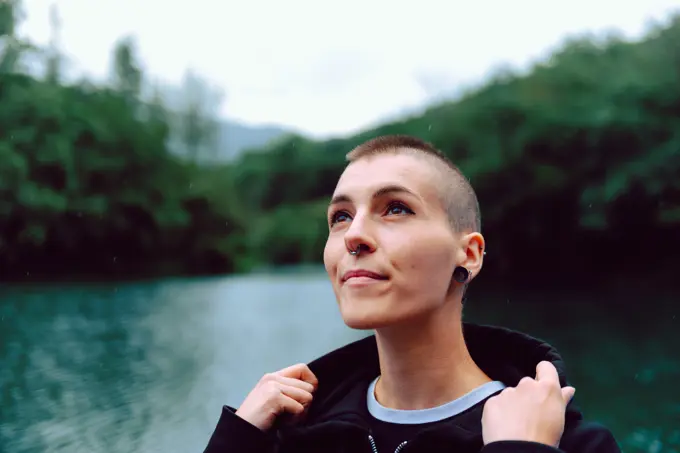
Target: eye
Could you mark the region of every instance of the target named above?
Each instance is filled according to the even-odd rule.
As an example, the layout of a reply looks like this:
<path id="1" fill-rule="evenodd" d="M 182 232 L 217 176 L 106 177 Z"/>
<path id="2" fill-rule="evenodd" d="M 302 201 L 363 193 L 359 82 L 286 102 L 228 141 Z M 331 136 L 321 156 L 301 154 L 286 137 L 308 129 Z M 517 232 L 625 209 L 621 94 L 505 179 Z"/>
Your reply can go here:
<path id="1" fill-rule="evenodd" d="M 400 202 L 393 202 L 388 205 L 386 212 L 389 215 L 410 215 L 415 213 L 410 209 L 404 204 Z"/>
<path id="2" fill-rule="evenodd" d="M 332 226 L 336 224 L 337 223 L 349 220 L 350 218 L 349 214 L 345 211 L 339 211 L 332 213 L 329 217 L 329 224 Z"/>

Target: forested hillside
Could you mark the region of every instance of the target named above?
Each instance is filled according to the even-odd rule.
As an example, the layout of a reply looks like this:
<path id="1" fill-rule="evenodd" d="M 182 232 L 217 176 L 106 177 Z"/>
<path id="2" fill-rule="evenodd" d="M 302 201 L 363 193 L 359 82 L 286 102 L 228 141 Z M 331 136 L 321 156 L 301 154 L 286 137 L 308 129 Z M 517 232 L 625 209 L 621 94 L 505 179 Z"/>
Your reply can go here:
<path id="1" fill-rule="evenodd" d="M 528 75 L 503 74 L 457 100 L 433 106 L 422 115 L 390 123 L 354 136 L 321 142 L 291 135 L 228 164 L 204 166 L 196 159 L 179 158 L 167 149 L 173 124 L 161 97 L 142 97 L 145 76 L 131 40 L 123 40 L 113 47 L 115 66 L 110 83 L 105 86 L 86 82 L 66 83 L 59 78 L 58 60 L 49 49 L 38 49 L 16 36 L 17 2 L 0 3 L 0 275 L 12 277 L 46 278 L 82 275 L 133 275 L 246 271 L 256 266 L 320 262 L 326 236 L 325 205 L 344 166 L 344 154 L 365 139 L 387 133 L 411 134 L 430 141 L 454 159 L 475 185 L 482 205 L 483 231 L 488 240 L 487 275 L 513 278 L 519 270 L 556 275 L 577 267 L 589 275 L 618 264 L 646 274 L 680 249 L 680 17 L 650 32 L 641 42 L 580 40 L 567 43 L 548 60 L 536 65 Z M 189 110 L 180 140 L 198 150 L 215 119 Z M 29 56 L 45 60 L 45 77 L 30 76 L 22 67 L 22 58 Z"/>

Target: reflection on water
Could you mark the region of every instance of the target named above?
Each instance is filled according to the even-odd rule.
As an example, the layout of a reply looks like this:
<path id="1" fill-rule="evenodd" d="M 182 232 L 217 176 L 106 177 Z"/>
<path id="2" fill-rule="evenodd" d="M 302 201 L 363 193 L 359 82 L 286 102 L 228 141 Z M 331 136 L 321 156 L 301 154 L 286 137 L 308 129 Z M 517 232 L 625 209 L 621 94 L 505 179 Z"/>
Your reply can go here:
<path id="1" fill-rule="evenodd" d="M 366 334 L 346 329 L 339 317 L 330 286 L 322 274 L 163 281 L 150 283 L 63 286 L 5 287 L 0 290 L 0 451 L 18 453 L 190 452 L 203 450 L 223 403 L 237 405 L 263 373 L 308 360 Z M 468 320 L 502 324 L 524 330 L 553 342 L 565 355 L 579 399 L 589 418 L 599 419 L 612 428 L 629 452 L 680 451 L 680 392 L 676 391 L 680 373 L 678 323 L 670 295 L 656 295 L 653 304 L 632 303 L 611 293 L 603 306 L 601 294 L 586 300 L 572 296 L 536 294 L 509 297 L 490 295 L 473 297 L 466 307 Z"/>

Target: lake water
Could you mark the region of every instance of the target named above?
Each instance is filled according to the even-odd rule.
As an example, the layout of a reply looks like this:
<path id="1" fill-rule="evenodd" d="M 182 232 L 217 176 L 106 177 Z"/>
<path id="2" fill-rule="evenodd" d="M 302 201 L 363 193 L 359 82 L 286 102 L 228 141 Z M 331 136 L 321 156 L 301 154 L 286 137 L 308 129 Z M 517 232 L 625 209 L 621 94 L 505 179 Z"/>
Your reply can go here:
<path id="1" fill-rule="evenodd" d="M 343 326 L 326 275 L 314 272 L 302 275 L 261 275 L 204 279 L 183 279 L 123 284 L 0 286 L 0 451 L 10 453 L 202 452 L 224 404 L 238 405 L 262 374 L 298 362 L 311 360 L 329 350 L 366 335 Z M 624 289 L 597 292 L 483 293 L 472 294 L 466 306 L 466 320 L 514 327 L 553 342 L 564 355 L 577 390 L 576 396 L 587 417 L 609 425 L 627 452 L 680 452 L 680 314 L 678 293 Z"/>

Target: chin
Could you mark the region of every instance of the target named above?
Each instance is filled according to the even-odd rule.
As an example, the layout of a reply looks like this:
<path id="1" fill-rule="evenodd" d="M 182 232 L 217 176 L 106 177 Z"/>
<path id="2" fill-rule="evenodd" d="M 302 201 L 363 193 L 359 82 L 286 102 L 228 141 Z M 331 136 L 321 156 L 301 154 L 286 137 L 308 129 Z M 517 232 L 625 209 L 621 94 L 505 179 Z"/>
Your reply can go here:
<path id="1" fill-rule="evenodd" d="M 385 326 L 390 324 L 382 320 L 378 319 L 374 319 L 370 317 L 359 317 L 343 316 L 343 320 L 345 324 L 350 328 L 356 330 L 365 330 L 365 331 L 378 329 Z"/>
<path id="2" fill-rule="evenodd" d="M 345 324 L 351 329 L 360 330 L 373 330 L 390 326 L 404 321 L 404 316 L 400 316 L 397 309 L 389 304 L 384 304 L 374 300 L 342 300 L 339 302 L 341 315 Z"/>

